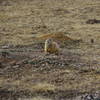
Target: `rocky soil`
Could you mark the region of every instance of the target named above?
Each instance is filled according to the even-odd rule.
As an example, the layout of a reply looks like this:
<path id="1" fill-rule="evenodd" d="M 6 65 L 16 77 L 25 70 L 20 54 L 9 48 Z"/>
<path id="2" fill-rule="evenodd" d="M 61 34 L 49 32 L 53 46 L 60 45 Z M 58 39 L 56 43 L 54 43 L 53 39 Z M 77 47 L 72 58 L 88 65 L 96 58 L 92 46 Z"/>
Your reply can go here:
<path id="1" fill-rule="evenodd" d="M 84 0 L 24 0 L 0 0 L 0 100 L 100 100 L 100 22 L 96 22 L 100 20 L 100 1 L 98 0 Z M 83 40 L 76 43 L 70 41 L 69 43 L 67 40 L 57 41 L 60 45 L 61 51 L 59 55 L 50 54 L 46 54 L 43 49 L 44 45 L 44 40 L 37 41 L 36 37 L 38 36 L 50 33 L 57 33 L 62 32 L 68 36 L 74 39 L 79 39 Z M 91 24 L 91 19 L 93 21 Z"/>

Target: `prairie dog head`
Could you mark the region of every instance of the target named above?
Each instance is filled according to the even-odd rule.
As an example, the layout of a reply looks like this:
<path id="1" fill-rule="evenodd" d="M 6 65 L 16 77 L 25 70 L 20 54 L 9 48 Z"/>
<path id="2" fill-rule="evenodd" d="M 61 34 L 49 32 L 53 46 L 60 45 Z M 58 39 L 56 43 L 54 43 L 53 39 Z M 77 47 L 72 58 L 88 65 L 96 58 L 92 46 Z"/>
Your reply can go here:
<path id="1" fill-rule="evenodd" d="M 54 42 L 52 38 L 50 38 L 45 41 L 45 46 L 44 51 L 47 53 L 51 53 L 54 54 L 52 53 L 56 54 L 57 53 L 58 55 L 59 51 L 59 45 L 55 42 Z"/>
<path id="2" fill-rule="evenodd" d="M 46 40 L 47 45 L 48 44 L 52 44 L 53 40 L 54 39 L 50 38 Z"/>

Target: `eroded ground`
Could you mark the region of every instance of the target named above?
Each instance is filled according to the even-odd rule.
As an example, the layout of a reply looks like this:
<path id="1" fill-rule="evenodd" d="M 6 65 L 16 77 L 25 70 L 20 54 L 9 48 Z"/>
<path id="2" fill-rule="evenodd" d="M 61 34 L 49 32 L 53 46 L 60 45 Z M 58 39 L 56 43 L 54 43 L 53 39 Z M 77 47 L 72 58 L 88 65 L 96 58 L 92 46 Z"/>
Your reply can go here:
<path id="1" fill-rule="evenodd" d="M 47 0 L 41 1 L 42 0 L 37 0 L 19 1 L 13 0 L 11 1 L 1 1 L 0 4 L 0 45 L 1 43 L 0 50 L 0 96 L 1 100 L 15 100 L 19 99 L 23 100 L 27 99 L 38 100 L 72 100 L 70 99 L 77 100 L 81 100 L 79 96 L 84 95 L 82 94 L 88 93 L 93 94 L 100 91 L 100 24 L 86 24 L 86 21 L 91 18 L 100 19 L 100 1 L 98 0 L 92 1 L 94 0 L 84 0 L 84 2 L 81 0 L 60 0 L 56 1 L 52 0 L 51 1 Z M 76 39 L 80 38 L 82 41 L 78 43 L 68 43 L 64 45 L 60 42 L 61 48 L 61 54 L 57 55 L 46 55 L 43 51 L 43 46 L 44 41 L 36 41 L 35 37 L 41 34 L 54 33 L 58 32 L 63 32 L 69 36 Z M 8 52 L 7 57 L 2 56 L 2 52 Z M 4 50 L 4 46 L 8 47 Z M 93 43 L 91 39 L 94 39 Z M 68 41 L 63 41 L 66 42 Z"/>

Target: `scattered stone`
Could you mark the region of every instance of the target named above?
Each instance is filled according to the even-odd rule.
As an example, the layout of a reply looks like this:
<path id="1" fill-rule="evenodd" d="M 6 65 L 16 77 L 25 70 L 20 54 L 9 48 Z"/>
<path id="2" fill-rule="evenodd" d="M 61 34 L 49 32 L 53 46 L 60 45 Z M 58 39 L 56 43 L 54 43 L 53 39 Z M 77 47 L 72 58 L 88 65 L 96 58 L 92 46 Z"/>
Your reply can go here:
<path id="1" fill-rule="evenodd" d="M 100 22 L 100 20 L 94 19 L 90 19 L 85 22 L 88 24 L 99 24 Z"/>
<path id="2" fill-rule="evenodd" d="M 2 51 L 1 53 L 1 57 L 4 57 L 5 58 L 9 56 L 10 55 L 9 52 L 5 51 Z"/>
<path id="3" fill-rule="evenodd" d="M 16 65 L 27 64 L 28 64 L 28 59 L 23 59 L 25 60 L 22 60 L 16 63 Z"/>
<path id="4" fill-rule="evenodd" d="M 49 65 L 53 66 L 62 67 L 63 67 L 69 64 L 68 63 L 68 62 L 60 57 L 52 56 L 54 55 L 50 55 L 45 57 L 40 58 L 36 59 L 38 58 L 28 61 L 28 63 L 33 65 L 33 66 L 37 65 L 35 66 L 43 66 L 41 67 Z"/>
<path id="5" fill-rule="evenodd" d="M 20 65 L 17 65 L 13 66 L 13 68 L 18 68 L 19 66 Z"/>
<path id="6" fill-rule="evenodd" d="M 1 49 L 9 49 L 9 45 L 5 45 L 1 47 L 3 48 Z"/>
<path id="7" fill-rule="evenodd" d="M 81 97 L 81 100 L 100 100 L 100 93 L 98 92 L 91 94 L 87 94 Z"/>

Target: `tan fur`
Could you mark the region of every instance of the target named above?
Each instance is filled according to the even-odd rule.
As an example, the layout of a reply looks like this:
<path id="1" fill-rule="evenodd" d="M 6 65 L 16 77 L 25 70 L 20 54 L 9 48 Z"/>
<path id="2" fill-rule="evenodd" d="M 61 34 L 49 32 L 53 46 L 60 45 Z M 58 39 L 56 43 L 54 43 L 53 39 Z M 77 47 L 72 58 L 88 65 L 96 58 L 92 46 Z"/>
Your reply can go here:
<path id="1" fill-rule="evenodd" d="M 44 51 L 47 53 L 51 53 L 51 54 L 55 53 L 53 54 L 58 54 L 60 49 L 58 44 L 55 42 L 50 38 L 51 39 L 47 39 L 45 42 L 45 46 Z"/>

